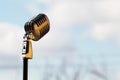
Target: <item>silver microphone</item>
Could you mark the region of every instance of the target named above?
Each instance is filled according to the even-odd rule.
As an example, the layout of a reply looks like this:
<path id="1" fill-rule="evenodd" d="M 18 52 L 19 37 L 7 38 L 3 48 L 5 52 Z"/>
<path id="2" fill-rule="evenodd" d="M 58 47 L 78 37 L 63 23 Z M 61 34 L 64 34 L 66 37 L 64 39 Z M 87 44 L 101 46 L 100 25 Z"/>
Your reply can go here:
<path id="1" fill-rule="evenodd" d="M 24 29 L 25 29 L 26 34 L 28 34 L 33 37 L 30 38 L 35 41 L 38 41 L 40 39 L 49 31 L 50 27 L 50 23 L 48 17 L 44 14 L 38 14 L 36 17 L 29 21 L 25 23 Z"/>

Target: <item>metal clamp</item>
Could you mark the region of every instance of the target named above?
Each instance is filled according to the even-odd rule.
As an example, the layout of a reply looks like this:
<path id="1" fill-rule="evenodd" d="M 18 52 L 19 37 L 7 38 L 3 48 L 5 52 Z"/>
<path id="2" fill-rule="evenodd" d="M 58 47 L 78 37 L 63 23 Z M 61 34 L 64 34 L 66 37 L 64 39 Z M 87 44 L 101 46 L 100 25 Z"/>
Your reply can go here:
<path id="1" fill-rule="evenodd" d="M 30 34 L 25 34 L 23 38 L 24 40 L 23 41 L 23 45 L 22 54 L 23 58 L 30 59 L 32 59 L 32 45 L 30 37 Z"/>

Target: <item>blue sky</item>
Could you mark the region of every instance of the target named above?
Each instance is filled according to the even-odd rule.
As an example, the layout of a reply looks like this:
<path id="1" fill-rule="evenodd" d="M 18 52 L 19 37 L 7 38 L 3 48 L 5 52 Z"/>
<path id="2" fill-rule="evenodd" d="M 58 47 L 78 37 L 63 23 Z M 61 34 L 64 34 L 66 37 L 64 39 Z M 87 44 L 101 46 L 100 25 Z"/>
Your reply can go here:
<path id="1" fill-rule="evenodd" d="M 19 23 L 20 25 L 23 23 L 21 23 L 24 19 L 25 21 L 25 15 L 27 15 L 27 11 L 25 9 L 25 1 L 17 1 L 16 3 L 16 0 L 9 0 L 7 1 L 1 1 L 0 5 L 2 6 L 0 7 L 1 13 L 1 17 L 0 21 L 3 22 L 8 22 L 15 23 Z M 24 18 L 23 16 L 24 14 Z"/>
<path id="2" fill-rule="evenodd" d="M 100 0 L 102 1 L 94 0 L 42 0 L 4 0 L 0 2 L 0 36 L 1 43 L 0 41 L 0 64 L 1 68 L 0 69 L 5 66 L 11 67 L 21 67 L 22 63 L 20 60 L 21 56 L 22 43 L 24 32 L 24 24 L 31 18 L 36 15 L 40 13 L 44 13 L 48 16 L 50 20 L 50 24 L 51 28 L 49 33 L 43 37 L 40 41 L 36 42 L 33 41 L 33 54 L 34 56 L 30 64 L 31 68 L 34 64 L 36 65 L 45 64 L 48 59 L 48 63 L 53 64 L 57 64 L 57 65 L 61 64 L 61 60 L 65 59 L 67 62 L 72 64 L 79 63 L 86 68 L 83 69 L 83 74 L 81 75 L 87 76 L 89 77 L 84 78 L 83 76 L 83 80 L 91 80 L 89 73 L 86 74 L 84 73 L 89 72 L 94 69 L 94 68 L 91 67 L 95 67 L 96 71 L 104 73 L 103 69 L 102 64 L 105 64 L 107 68 L 108 74 L 108 75 L 112 75 L 109 80 L 119 80 L 120 78 L 120 68 L 119 70 L 120 64 L 119 66 L 120 61 L 119 56 L 120 58 L 120 22 L 119 24 L 120 18 L 119 16 L 120 12 L 119 7 L 120 1 L 118 0 Z M 113 76 L 112 71 L 114 74 Z M 7 64 L 10 63 L 12 64 Z M 3 79 L 6 80 L 8 79 Z"/>

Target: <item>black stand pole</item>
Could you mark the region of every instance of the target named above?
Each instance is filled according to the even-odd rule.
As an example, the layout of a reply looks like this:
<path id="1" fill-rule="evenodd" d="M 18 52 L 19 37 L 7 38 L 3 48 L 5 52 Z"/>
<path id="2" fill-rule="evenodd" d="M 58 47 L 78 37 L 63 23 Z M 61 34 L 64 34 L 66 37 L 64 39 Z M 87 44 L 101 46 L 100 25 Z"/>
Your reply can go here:
<path id="1" fill-rule="evenodd" d="M 28 59 L 32 59 L 32 49 L 31 38 L 30 40 L 29 35 L 25 36 L 27 35 L 24 36 L 23 47 L 22 51 L 23 59 L 23 80 L 28 80 Z"/>
<path id="2" fill-rule="evenodd" d="M 28 59 L 27 58 L 23 58 L 23 80 L 28 80 Z"/>

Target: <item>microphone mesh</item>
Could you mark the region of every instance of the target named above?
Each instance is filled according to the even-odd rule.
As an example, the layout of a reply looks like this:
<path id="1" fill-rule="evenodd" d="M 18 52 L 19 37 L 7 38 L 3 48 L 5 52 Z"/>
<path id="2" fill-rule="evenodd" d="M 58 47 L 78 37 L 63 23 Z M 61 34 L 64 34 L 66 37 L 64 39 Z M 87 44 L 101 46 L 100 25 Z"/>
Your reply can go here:
<path id="1" fill-rule="evenodd" d="M 36 41 L 43 37 L 49 30 L 50 24 L 48 18 L 45 14 L 40 14 L 35 17 L 35 18 L 30 21 L 26 22 L 24 27 L 27 34 L 32 33 L 34 37 L 33 40 Z"/>

